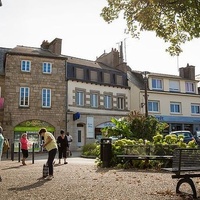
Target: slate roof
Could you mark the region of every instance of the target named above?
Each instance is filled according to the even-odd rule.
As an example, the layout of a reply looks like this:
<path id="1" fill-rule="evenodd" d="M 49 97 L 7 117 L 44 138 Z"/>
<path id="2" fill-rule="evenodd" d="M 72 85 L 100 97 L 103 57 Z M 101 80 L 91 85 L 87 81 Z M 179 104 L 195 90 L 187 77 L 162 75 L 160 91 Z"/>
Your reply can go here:
<path id="1" fill-rule="evenodd" d="M 16 46 L 16 47 L 12 49 L 9 53 L 10 54 L 25 55 L 32 56 L 47 57 L 56 58 L 65 59 L 65 57 L 61 55 L 58 55 L 53 53 L 49 50 L 45 49 L 32 47 L 22 46 Z"/>
<path id="2" fill-rule="evenodd" d="M 5 58 L 5 54 L 11 50 L 10 48 L 6 48 L 0 47 L 0 75 L 4 75 L 5 74 L 4 67 Z"/>
<path id="3" fill-rule="evenodd" d="M 105 65 L 102 63 L 94 61 L 83 59 L 70 56 L 66 56 L 67 60 L 67 62 L 74 64 L 85 66 L 89 67 L 93 67 L 94 68 L 106 70 L 119 72 L 122 73 L 122 71 L 115 69 Z"/>

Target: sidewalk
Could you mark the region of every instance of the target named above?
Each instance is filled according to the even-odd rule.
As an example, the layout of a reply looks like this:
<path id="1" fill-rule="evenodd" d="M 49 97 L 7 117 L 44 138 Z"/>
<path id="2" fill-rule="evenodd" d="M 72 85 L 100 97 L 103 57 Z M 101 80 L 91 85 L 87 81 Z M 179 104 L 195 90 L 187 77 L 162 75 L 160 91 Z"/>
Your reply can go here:
<path id="1" fill-rule="evenodd" d="M 46 151 L 42 152 L 35 152 L 34 155 L 34 160 L 42 160 L 47 159 L 48 155 L 48 152 Z M 11 160 L 11 155 L 9 151 L 8 157 L 7 159 L 7 155 L 8 154 L 4 153 L 1 159 L 2 161 L 6 161 Z M 16 161 L 21 160 L 22 156 L 22 154 L 20 151 L 20 155 L 19 157 L 19 153 L 14 153 L 14 161 Z M 78 152 L 72 152 L 72 157 L 81 157 L 81 152 L 77 151 Z M 29 152 L 29 156 L 27 160 L 31 160 L 33 159 L 33 155 L 32 152 Z M 58 155 L 58 154 L 57 152 L 56 159 Z"/>

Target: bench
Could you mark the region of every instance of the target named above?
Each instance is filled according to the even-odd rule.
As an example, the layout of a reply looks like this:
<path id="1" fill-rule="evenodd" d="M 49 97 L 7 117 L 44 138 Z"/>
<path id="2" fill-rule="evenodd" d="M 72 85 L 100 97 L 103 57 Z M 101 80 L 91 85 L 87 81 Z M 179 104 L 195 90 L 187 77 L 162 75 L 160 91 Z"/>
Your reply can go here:
<path id="1" fill-rule="evenodd" d="M 173 152 L 174 146 L 169 146 L 165 148 L 167 149 L 162 148 L 162 150 L 158 152 L 158 148 L 152 147 L 154 146 L 136 145 L 127 145 L 123 147 L 123 153 L 124 154 L 116 155 L 117 158 L 120 158 L 125 165 L 129 163 L 132 167 L 133 165 L 132 161 L 137 160 L 143 160 L 147 162 L 148 164 L 149 160 L 154 160 L 172 161 L 172 157 L 173 157 L 171 152 Z"/>
<path id="2" fill-rule="evenodd" d="M 122 159 L 125 165 L 128 163 L 131 165 L 133 165 L 132 161 L 135 160 L 145 160 L 147 162 L 150 160 L 168 160 L 168 161 L 172 160 L 172 157 L 174 156 L 170 155 L 135 155 L 131 154 L 133 155 L 129 154 L 128 155 L 124 154 L 126 155 L 117 155 L 117 157 Z"/>
<path id="3" fill-rule="evenodd" d="M 177 194 L 184 193 L 179 190 L 181 185 L 184 183 L 185 183 L 189 184 L 192 190 L 193 194 L 193 198 L 197 198 L 197 194 L 195 186 L 193 181 L 192 178 L 196 177 L 200 177 L 200 173 L 197 171 L 200 171 L 200 149 L 192 149 L 184 148 L 180 148 L 174 150 L 172 161 L 172 168 L 161 168 L 163 169 L 171 172 L 175 174 L 172 175 L 172 179 L 181 179 L 177 182 L 176 191 Z"/>

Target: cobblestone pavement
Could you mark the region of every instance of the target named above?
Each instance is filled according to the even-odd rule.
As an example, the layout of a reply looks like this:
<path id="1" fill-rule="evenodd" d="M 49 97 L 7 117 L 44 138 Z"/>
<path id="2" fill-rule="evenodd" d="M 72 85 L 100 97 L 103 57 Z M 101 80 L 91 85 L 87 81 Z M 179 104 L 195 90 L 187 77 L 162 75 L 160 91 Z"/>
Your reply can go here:
<path id="1" fill-rule="evenodd" d="M 95 159 L 88 159 L 79 157 L 81 153 L 73 153 L 72 157 L 68 158 L 68 165 L 61 164 L 59 166 L 57 160 L 54 168 L 54 176 L 53 180 L 47 181 L 42 178 L 42 167 L 45 162 L 48 154 L 44 153 L 36 156 L 33 164 L 30 156 L 26 166 L 21 165 L 18 161 L 16 156 L 14 161 L 4 158 L 0 163 L 0 174 L 2 177 L 2 182 L 0 182 L 0 200 L 47 200 L 55 200 L 53 199 L 70 200 L 169 200 L 192 199 L 191 196 L 184 196 L 180 197 L 175 194 L 175 190 L 177 181 L 171 178 L 171 174 L 162 172 L 150 171 L 129 170 L 106 168 L 96 168 Z M 198 194 L 199 194 L 199 179 L 196 179 L 195 182 Z M 189 191 L 188 187 L 184 185 L 182 190 Z"/>

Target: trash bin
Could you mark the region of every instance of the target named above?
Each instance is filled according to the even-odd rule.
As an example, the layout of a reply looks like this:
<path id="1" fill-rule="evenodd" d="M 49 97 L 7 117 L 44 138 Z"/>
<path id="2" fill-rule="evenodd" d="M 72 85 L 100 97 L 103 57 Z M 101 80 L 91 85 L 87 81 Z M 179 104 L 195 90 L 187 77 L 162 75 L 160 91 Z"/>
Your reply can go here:
<path id="1" fill-rule="evenodd" d="M 112 139 L 108 138 L 103 138 L 101 139 L 100 158 L 102 162 L 103 166 L 104 167 L 110 167 L 110 164 L 112 156 Z"/>

